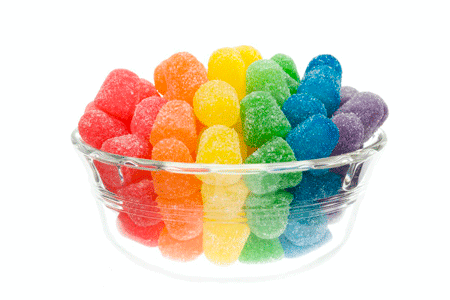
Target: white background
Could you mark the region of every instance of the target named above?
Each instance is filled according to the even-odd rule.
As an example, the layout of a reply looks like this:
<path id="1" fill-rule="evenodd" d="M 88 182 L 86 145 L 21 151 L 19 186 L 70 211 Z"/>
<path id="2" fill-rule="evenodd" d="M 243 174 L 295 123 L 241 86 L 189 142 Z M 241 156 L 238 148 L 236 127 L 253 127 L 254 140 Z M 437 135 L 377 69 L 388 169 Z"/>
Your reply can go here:
<path id="1" fill-rule="evenodd" d="M 449 241 L 449 125 L 448 118 L 450 75 L 449 23 L 445 1 L 376 1 L 370 2 L 352 1 L 241 1 L 104 1 L 1 1 L 0 8 L 1 193 L 0 298 L 87 299 L 95 297 L 106 299 L 164 298 L 253 299 L 290 298 L 405 299 L 411 296 L 433 299 L 448 298 Z M 141 268 L 117 251 L 105 237 L 83 165 L 73 149 L 69 137 L 88 102 L 92 101 L 107 74 L 114 68 L 126 68 L 153 82 L 153 70 L 159 62 L 178 51 L 189 51 L 206 64 L 210 54 L 218 48 L 243 44 L 255 46 L 266 59 L 280 51 L 294 58 L 301 74 L 310 59 L 319 54 L 330 53 L 338 58 L 343 68 L 343 84 L 379 94 L 389 105 L 391 115 L 383 127 L 390 140 L 376 168 L 349 240 L 335 257 L 317 268 L 288 278 L 259 283 L 201 283 L 178 280 Z"/>

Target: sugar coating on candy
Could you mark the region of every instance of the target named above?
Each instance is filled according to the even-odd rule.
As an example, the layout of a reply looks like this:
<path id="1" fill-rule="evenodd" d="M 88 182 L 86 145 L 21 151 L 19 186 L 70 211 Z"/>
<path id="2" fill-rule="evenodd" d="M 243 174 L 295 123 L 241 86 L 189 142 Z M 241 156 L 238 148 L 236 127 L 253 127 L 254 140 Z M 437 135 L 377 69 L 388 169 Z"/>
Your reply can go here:
<path id="1" fill-rule="evenodd" d="M 291 125 L 281 110 L 276 101 L 269 92 L 258 91 L 260 92 L 253 92 L 246 96 L 241 102 L 241 120 L 243 128 L 243 136 L 246 144 L 251 147 L 259 147 L 268 141 L 275 137 L 285 137 L 291 129 Z"/>
<path id="2" fill-rule="evenodd" d="M 271 58 L 271 60 L 275 61 L 287 74 L 299 84 L 300 82 L 300 77 L 298 73 L 296 65 L 293 59 L 289 56 L 285 54 L 279 53 L 278 53 Z"/>
<path id="3" fill-rule="evenodd" d="M 280 242 L 278 238 L 270 239 L 262 239 L 251 233 L 249 236 L 239 257 L 239 261 L 243 263 L 267 263 L 277 261 L 284 257 L 284 252 Z"/>
<path id="4" fill-rule="evenodd" d="M 115 192 L 117 189 L 134 182 L 138 182 L 144 179 L 151 179 L 151 172 L 122 166 L 119 167 L 97 161 L 93 161 L 105 187 L 109 190 Z M 147 141 L 136 135 L 132 134 L 111 138 L 104 142 L 101 148 L 102 151 L 127 157 L 142 158 L 146 159 L 150 158 L 151 146 Z"/>
<path id="5" fill-rule="evenodd" d="M 214 125 L 204 131 L 200 139 L 197 157 L 196 163 L 230 164 L 238 164 L 242 163 L 242 158 L 240 152 L 238 135 L 234 129 L 221 125 Z"/>
<path id="6" fill-rule="evenodd" d="M 387 117 L 387 107 L 385 103 L 381 97 L 373 93 L 369 92 L 360 92 L 355 95 L 347 102 L 336 111 L 335 115 L 343 113 L 354 113 L 361 121 L 364 127 L 364 135 L 363 142 L 367 141 L 373 134 L 382 124 Z"/>
<path id="7" fill-rule="evenodd" d="M 98 110 L 98 109 L 95 105 L 94 101 L 91 101 L 85 108 L 84 112 L 87 112 L 93 110 Z"/>
<path id="8" fill-rule="evenodd" d="M 144 99 L 151 97 L 160 97 L 159 93 L 157 92 L 156 88 L 152 83 L 145 79 L 141 78 L 140 77 L 139 88 L 139 102 L 143 100 Z"/>
<path id="9" fill-rule="evenodd" d="M 242 164 L 242 158 L 239 143 L 239 139 L 238 135 L 234 129 L 221 125 L 214 125 L 204 131 L 200 139 L 196 160 L 196 163 L 213 164 Z M 204 175 L 196 175 L 205 183 L 219 185 L 228 185 L 233 184 L 239 181 L 242 175 L 210 174 Z"/>
<path id="10" fill-rule="evenodd" d="M 240 53 L 241 57 L 245 64 L 245 69 L 254 62 L 262 59 L 262 56 L 258 50 L 251 46 L 246 45 L 242 45 L 234 48 L 235 49 Z"/>
<path id="11" fill-rule="evenodd" d="M 257 91 L 262 91 L 269 92 L 279 105 L 282 106 L 284 102 L 291 94 L 287 83 L 286 82 L 286 76 L 289 77 L 275 61 L 271 60 L 263 60 L 254 61 L 247 69 L 246 76 L 246 86 L 247 94 Z"/>
<path id="12" fill-rule="evenodd" d="M 139 182 L 128 185 L 122 188 L 117 191 L 117 198 L 122 201 L 122 210 L 126 212 L 135 224 L 143 227 L 155 225 L 161 221 L 161 216 L 157 207 L 156 198 L 157 196 L 154 190 L 153 184 L 151 180 L 146 179 Z"/>
<path id="13" fill-rule="evenodd" d="M 315 243 L 307 245 L 297 246 L 287 239 L 285 235 L 280 235 L 279 240 L 283 249 L 285 258 L 294 258 L 302 256 L 307 254 L 319 248 L 324 245 L 332 239 L 332 234 L 328 229 L 323 237 Z"/>
<path id="14" fill-rule="evenodd" d="M 305 74 L 305 75 L 311 71 L 321 66 L 328 66 L 332 68 L 334 70 L 336 78 L 338 79 L 339 84 L 340 84 L 342 77 L 342 68 L 340 63 L 334 56 L 327 54 L 323 54 L 315 57 L 310 61 L 306 69 Z"/>
<path id="15" fill-rule="evenodd" d="M 163 139 L 174 138 L 182 142 L 187 146 L 191 153 L 195 153 L 197 146 L 197 136 L 195 116 L 193 109 L 187 102 L 179 100 L 174 100 L 168 102 L 161 107 L 154 122 L 150 137 L 150 141 L 154 146 Z"/>
<path id="16" fill-rule="evenodd" d="M 170 235 L 177 240 L 188 240 L 196 237 L 201 234 L 203 226 L 203 214 L 202 197 L 199 191 L 191 195 L 175 198 L 165 198 L 158 196 L 156 200 L 166 227 Z"/>
<path id="17" fill-rule="evenodd" d="M 328 221 L 327 216 L 323 214 L 320 214 L 312 217 L 302 218 L 298 220 L 289 220 L 285 230 L 284 235 L 288 240 L 297 246 L 305 246 L 312 245 L 317 243 L 324 238 L 327 232 L 328 228 L 327 229 Z"/>
<path id="18" fill-rule="evenodd" d="M 129 123 L 133 115 L 135 107 L 139 100 L 140 78 L 133 72 L 123 69 L 116 69 L 109 73 L 109 74 L 102 85 L 94 101 L 96 107 L 109 114 L 127 123 Z"/>
<path id="19" fill-rule="evenodd" d="M 294 196 L 291 206 L 289 218 L 293 220 L 310 217 L 319 214 L 323 214 L 322 205 L 326 205 L 330 200 L 329 198 L 338 194 L 342 189 L 342 181 L 340 176 L 332 172 L 328 172 L 321 176 L 315 176 L 309 172 L 304 172 L 303 178 L 301 183 L 293 189 L 291 190 Z M 326 211 L 327 216 L 333 213 L 332 211 Z"/>
<path id="20" fill-rule="evenodd" d="M 215 125 L 223 125 L 231 127 L 238 121 L 240 108 L 238 95 L 233 87 L 225 81 L 217 80 L 211 80 L 202 85 L 195 94 L 193 102 L 193 106 L 195 114 L 202 123 L 209 127 Z"/>
<path id="21" fill-rule="evenodd" d="M 171 198 L 191 195 L 192 194 L 200 190 L 201 186 L 201 181 L 197 179 L 194 175 L 173 173 L 167 171 L 161 170 L 159 171 L 152 172 L 153 181 L 156 193 L 161 196 Z M 158 142 L 153 148 L 151 158 L 157 161 L 166 161 L 188 163 L 193 163 L 194 161 L 189 149 L 180 141 L 173 138 L 165 139 Z"/>
<path id="22" fill-rule="evenodd" d="M 97 149 L 100 149 L 103 143 L 107 140 L 111 138 L 124 135 L 129 134 L 127 127 L 123 122 L 115 118 L 100 110 L 94 108 L 90 110 L 86 111 L 80 119 L 78 125 L 78 130 L 80 135 L 84 142 Z"/>
<path id="23" fill-rule="evenodd" d="M 342 86 L 340 92 L 340 97 L 341 101 L 340 106 L 341 106 L 350 100 L 353 96 L 357 94 L 358 92 L 355 88 L 348 86 Z"/>
<path id="24" fill-rule="evenodd" d="M 284 232 L 288 223 L 288 219 L 290 206 L 294 196 L 290 193 L 282 190 L 274 193 L 266 194 L 262 196 L 255 195 L 246 201 L 245 210 L 248 224 L 252 233 L 253 233 L 260 238 L 267 239 L 271 239 L 279 237 Z M 254 205 L 260 202 L 267 202 L 270 204 L 258 205 Z M 273 198 L 270 200 L 267 198 Z"/>
<path id="25" fill-rule="evenodd" d="M 179 261 L 186 262 L 194 260 L 202 254 L 203 250 L 203 238 L 201 234 L 194 238 L 189 240 L 178 240 L 172 237 L 169 233 L 166 227 L 164 227 L 159 237 L 158 243 L 158 247 L 162 255 L 173 260 Z"/>
<path id="26" fill-rule="evenodd" d="M 242 180 L 234 184 L 226 186 L 212 185 L 203 183 L 202 185 L 201 192 L 203 201 L 204 215 L 205 218 L 216 220 L 227 220 L 237 218 L 243 214 L 243 206 L 249 193 L 248 189 Z"/>
<path id="27" fill-rule="evenodd" d="M 313 115 L 320 114 L 325 116 L 327 115 L 327 111 L 323 103 L 310 94 L 301 93 L 299 94 L 295 94 L 289 97 L 283 105 L 282 110 L 288 120 L 293 128 L 300 124 Z"/>
<path id="28" fill-rule="evenodd" d="M 241 252 L 250 233 L 248 225 L 244 223 L 240 223 L 240 220 L 231 220 L 228 222 L 212 222 L 206 221 L 204 225 L 203 240 L 203 248 L 205 256 L 212 263 L 219 265 L 229 265 L 237 261 Z"/>
<path id="29" fill-rule="evenodd" d="M 363 144 L 364 132 L 364 127 L 360 119 L 353 113 L 340 113 L 342 114 L 335 115 L 332 120 L 339 130 L 339 140 L 336 146 L 332 152 L 330 156 L 338 155 L 354 151 L 361 148 Z"/>
<path id="30" fill-rule="evenodd" d="M 147 140 L 150 140 L 150 134 L 152 130 L 155 120 L 159 111 L 167 102 L 167 100 L 161 97 L 157 96 L 152 96 L 142 100 L 136 107 L 130 126 L 131 133 L 137 134 Z"/>
<path id="31" fill-rule="evenodd" d="M 235 90 L 237 94 L 239 99 L 241 99 L 245 96 L 246 92 L 246 66 L 244 61 L 241 56 L 239 51 L 233 48 L 225 47 L 213 52 L 209 59 L 208 64 L 208 80 L 219 80 L 224 81 L 231 85 Z"/>
<path id="32" fill-rule="evenodd" d="M 173 55 L 161 63 L 155 68 L 154 77 L 156 89 L 168 100 L 182 100 L 192 105 L 192 101 L 195 93 L 200 86 L 208 80 L 207 76 L 207 72 L 205 68 L 192 54 L 185 52 L 180 52 Z"/>
<path id="33" fill-rule="evenodd" d="M 328 118 L 322 115 L 314 115 L 293 129 L 288 135 L 286 139 L 287 142 L 294 152 L 295 156 L 298 161 L 303 160 L 317 159 L 329 156 L 337 144 L 339 139 L 339 131 L 335 124 Z"/>
<path id="34" fill-rule="evenodd" d="M 164 227 L 164 223 L 160 222 L 154 225 L 144 227 L 136 225 L 131 219 L 127 213 L 120 212 L 117 219 L 116 223 L 118 230 L 122 235 L 135 241 L 143 245 L 150 247 L 156 247 L 158 244 L 158 240 L 162 230 Z"/>
<path id="35" fill-rule="evenodd" d="M 296 186 L 302 179 L 302 172 L 295 172 L 279 174 L 273 174 L 262 172 L 259 174 L 252 174 L 244 175 L 243 178 L 246 184 L 251 191 L 256 194 L 264 194 L 287 188 Z M 294 161 L 296 160 L 294 152 L 286 141 L 280 137 L 276 137 L 267 142 L 254 152 L 245 160 L 244 164 L 278 163 Z"/>
<path id="36" fill-rule="evenodd" d="M 309 94 L 321 101 L 325 106 L 327 110 L 327 116 L 329 117 L 339 108 L 340 102 L 340 82 L 336 78 L 335 71 L 330 67 L 326 65 L 320 65 L 308 72 L 303 79 L 298 89 L 297 93 L 304 93 Z"/>

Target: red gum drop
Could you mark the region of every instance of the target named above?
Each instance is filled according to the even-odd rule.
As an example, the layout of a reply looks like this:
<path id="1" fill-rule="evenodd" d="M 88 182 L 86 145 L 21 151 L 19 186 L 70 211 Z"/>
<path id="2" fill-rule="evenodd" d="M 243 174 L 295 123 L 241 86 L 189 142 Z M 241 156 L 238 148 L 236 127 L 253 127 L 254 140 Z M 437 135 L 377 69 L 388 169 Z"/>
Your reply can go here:
<path id="1" fill-rule="evenodd" d="M 143 245 L 150 247 L 154 247 L 158 246 L 158 242 L 161 232 L 164 227 L 164 223 L 160 222 L 155 225 L 146 227 L 138 226 L 134 223 L 126 213 L 121 212 L 118 216 L 117 221 L 117 227 L 119 231 L 122 235 L 131 239 Z"/>
<path id="2" fill-rule="evenodd" d="M 127 124 L 131 121 L 136 105 L 139 101 L 140 79 L 137 75 L 130 71 L 123 69 L 116 69 L 109 74 L 102 85 L 94 101 L 96 107 L 105 112 L 123 121 Z"/>
<path id="3" fill-rule="evenodd" d="M 136 107 L 130 126 L 131 132 L 140 136 L 145 139 L 149 141 L 151 132 L 158 113 L 162 106 L 167 103 L 167 100 L 158 96 L 152 96 L 141 101 Z"/>
<path id="4" fill-rule="evenodd" d="M 117 166 L 111 165 L 95 161 L 94 163 L 106 188 L 112 192 L 116 192 L 120 188 L 132 183 L 138 182 L 144 179 L 151 179 L 151 172 L 149 171 L 140 170 L 121 166 L 120 170 L 122 174 L 122 178 L 120 175 Z M 103 143 L 101 150 L 109 153 L 136 158 L 150 158 L 151 146 L 147 141 L 136 135 L 132 134 L 126 135 L 109 139 Z"/>
<path id="5" fill-rule="evenodd" d="M 82 116 L 79 121 L 78 126 L 79 133 L 84 142 L 97 149 L 100 149 L 103 143 L 108 139 L 124 135 L 129 134 L 129 132 L 125 124 L 119 120 L 112 117 L 106 113 L 97 109 L 93 109 L 86 112 Z"/>
<path id="6" fill-rule="evenodd" d="M 155 96 L 156 97 L 160 97 L 160 96 L 155 87 L 152 83 L 145 79 L 141 78 L 140 77 L 139 94 L 139 103 L 144 99 Z"/>
<path id="7" fill-rule="evenodd" d="M 117 191 L 118 198 L 123 202 L 122 207 L 122 211 L 127 212 L 130 218 L 136 225 L 144 227 L 155 225 L 161 221 L 161 216 L 157 207 L 156 196 L 152 181 L 146 179 L 137 183 L 131 184 Z"/>

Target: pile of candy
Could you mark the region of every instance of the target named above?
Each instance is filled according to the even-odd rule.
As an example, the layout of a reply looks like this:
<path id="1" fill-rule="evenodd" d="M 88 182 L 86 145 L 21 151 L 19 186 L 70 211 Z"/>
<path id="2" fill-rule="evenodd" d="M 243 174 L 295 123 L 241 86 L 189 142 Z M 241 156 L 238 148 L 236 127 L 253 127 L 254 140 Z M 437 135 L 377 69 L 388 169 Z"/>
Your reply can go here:
<path id="1" fill-rule="evenodd" d="M 337 59 L 330 55 L 319 55 L 310 61 L 302 79 L 292 58 L 284 54 L 278 54 L 269 59 L 263 59 L 259 51 L 249 45 L 232 48 L 222 48 L 213 52 L 208 61 L 208 69 L 191 54 L 184 52 L 177 53 L 160 63 L 154 71 L 154 84 L 125 69 L 115 69 L 108 75 L 93 102 L 89 103 L 77 126 L 84 143 L 103 151 L 124 156 L 172 162 L 215 164 L 258 164 L 317 159 L 359 150 L 388 117 L 388 108 L 379 96 L 369 92 L 360 92 L 350 87 L 341 87 L 342 69 Z M 95 165 L 105 188 L 123 202 L 116 224 L 123 235 L 146 246 L 157 247 L 163 256 L 180 261 L 191 261 L 202 254 L 214 264 L 227 265 L 238 260 L 243 263 L 259 263 L 300 256 L 317 248 L 332 239 L 328 224 L 336 220 L 336 213 L 321 213 L 321 201 L 341 192 L 343 169 L 274 174 L 268 173 L 240 175 L 208 174 L 196 175 L 172 173 L 165 171 L 148 171 L 111 165 L 95 160 Z"/>

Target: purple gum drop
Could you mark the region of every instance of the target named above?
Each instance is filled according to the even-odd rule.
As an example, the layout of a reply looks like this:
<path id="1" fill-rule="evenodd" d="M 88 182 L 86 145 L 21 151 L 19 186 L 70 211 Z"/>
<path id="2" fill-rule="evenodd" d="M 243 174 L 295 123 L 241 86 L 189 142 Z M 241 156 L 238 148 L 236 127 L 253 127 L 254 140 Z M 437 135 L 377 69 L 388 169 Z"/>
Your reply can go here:
<path id="1" fill-rule="evenodd" d="M 353 113 L 342 113 L 337 115 L 332 118 L 332 122 L 338 127 L 339 131 L 339 139 L 338 143 L 330 155 L 333 156 L 355 151 L 361 147 L 363 143 L 364 131 L 364 127 L 360 119 Z"/>
<path id="2" fill-rule="evenodd" d="M 340 92 L 340 101 L 341 99 L 340 106 L 341 106 L 350 100 L 353 96 L 357 94 L 358 92 L 355 88 L 348 86 L 342 86 Z"/>
<path id="3" fill-rule="evenodd" d="M 386 105 L 380 96 L 370 92 L 359 92 L 354 96 L 346 103 L 338 109 L 334 115 L 337 115 L 343 113 L 354 113 L 361 121 L 364 127 L 364 135 L 363 142 L 367 141 L 379 127 L 380 121 L 384 119 Z"/>

